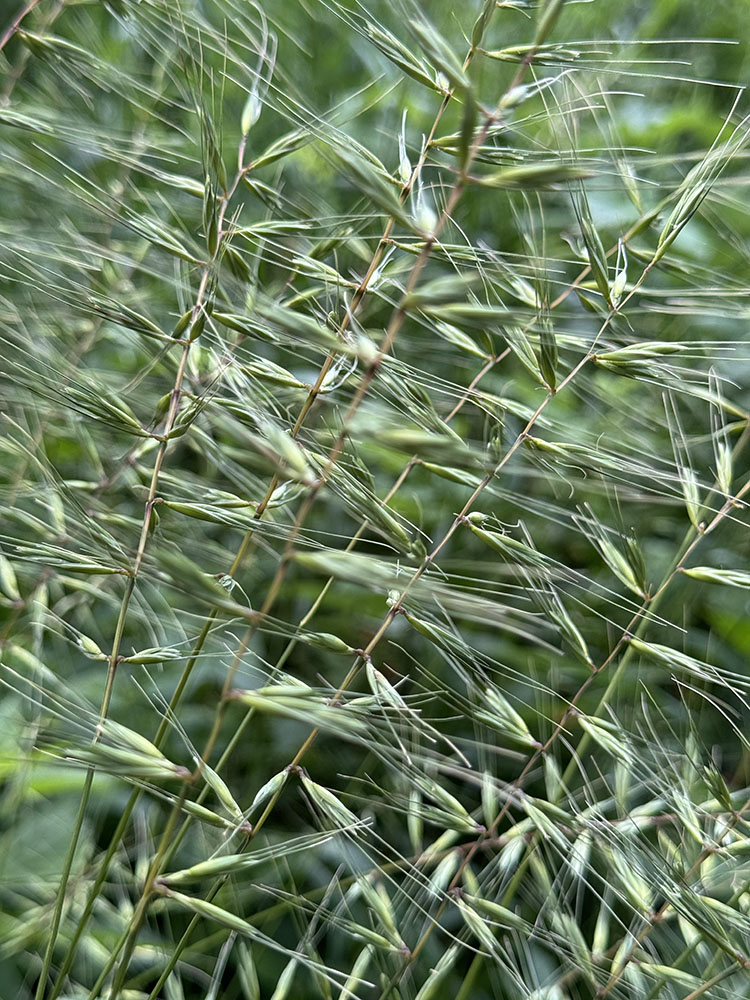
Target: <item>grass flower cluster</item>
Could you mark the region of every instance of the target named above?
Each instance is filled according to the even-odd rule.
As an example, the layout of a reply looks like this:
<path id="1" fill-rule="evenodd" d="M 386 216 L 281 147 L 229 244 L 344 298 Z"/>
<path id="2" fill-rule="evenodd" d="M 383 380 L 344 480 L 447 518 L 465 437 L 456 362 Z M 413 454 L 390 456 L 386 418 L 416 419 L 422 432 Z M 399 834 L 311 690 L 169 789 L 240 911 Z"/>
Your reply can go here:
<path id="1" fill-rule="evenodd" d="M 748 471 L 750 432 L 748 141 L 739 4 L 497 0 L 30 0 L 0 14 L 0 351 L 0 994 L 25 1000 L 441 1000 L 719 1000 L 750 995 L 750 835 Z"/>

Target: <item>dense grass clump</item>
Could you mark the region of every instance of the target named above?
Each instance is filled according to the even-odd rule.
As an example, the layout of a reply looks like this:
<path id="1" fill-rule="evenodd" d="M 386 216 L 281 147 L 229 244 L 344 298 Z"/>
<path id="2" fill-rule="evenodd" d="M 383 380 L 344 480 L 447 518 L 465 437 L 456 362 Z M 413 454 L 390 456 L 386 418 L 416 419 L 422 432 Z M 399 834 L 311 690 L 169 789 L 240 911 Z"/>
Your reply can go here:
<path id="1" fill-rule="evenodd" d="M 383 0 L 35 0 L 2 8 L 0 106 L 2 246 L 0 253 L 0 681 L 0 995 L 21 1000 L 339 998 L 422 1000 L 678 1000 L 750 996 L 750 758 L 748 743 L 748 442 L 749 188 L 742 4 Z"/>

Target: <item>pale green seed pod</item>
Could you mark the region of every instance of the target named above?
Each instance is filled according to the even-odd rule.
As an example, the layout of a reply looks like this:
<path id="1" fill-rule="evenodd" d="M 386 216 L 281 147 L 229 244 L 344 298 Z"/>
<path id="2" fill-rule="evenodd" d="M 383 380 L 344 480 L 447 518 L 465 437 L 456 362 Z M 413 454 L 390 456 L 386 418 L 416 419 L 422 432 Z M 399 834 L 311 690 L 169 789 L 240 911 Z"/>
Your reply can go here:
<path id="1" fill-rule="evenodd" d="M 634 753 L 630 744 L 614 731 L 612 726 L 603 720 L 578 714 L 578 722 L 582 729 L 599 745 L 616 759 L 630 766 L 634 759 Z"/>
<path id="2" fill-rule="evenodd" d="M 76 640 L 77 644 L 88 658 L 102 661 L 108 659 L 97 644 L 90 638 L 82 633 L 79 633 Z"/>
<path id="3" fill-rule="evenodd" d="M 189 799 L 181 800 L 180 806 L 181 811 L 201 822 L 227 830 L 235 831 L 237 828 L 237 824 L 197 803 Z M 173 805 L 178 804 L 178 800 L 170 796 L 165 796 L 165 800 Z"/>
<path id="4" fill-rule="evenodd" d="M 452 829 L 447 829 L 431 844 L 424 850 L 420 858 L 420 862 L 425 862 L 441 854 L 454 845 L 460 836 L 460 831 Z"/>
<path id="5" fill-rule="evenodd" d="M 423 820 L 421 812 L 421 793 L 416 789 L 412 789 L 409 794 L 407 814 L 407 829 L 412 850 L 414 854 L 418 854 L 422 851 L 423 845 Z"/>
<path id="6" fill-rule="evenodd" d="M 464 893 L 463 897 L 466 903 L 479 913 L 487 917 L 490 921 L 503 927 L 527 932 L 531 930 L 531 926 L 528 921 L 519 916 L 513 911 L 493 901 L 483 898 L 476 892 Z"/>
<path id="7" fill-rule="evenodd" d="M 297 958 L 292 958 L 280 975 L 273 993 L 270 1000 L 285 1000 L 292 995 L 291 991 L 295 975 L 299 964 Z"/>
<path id="8" fill-rule="evenodd" d="M 522 820 L 514 829 L 514 835 L 506 834 L 511 837 L 501 850 L 496 861 L 498 873 L 507 876 L 516 871 L 526 850 L 526 843 L 524 837 L 524 833 L 530 830 L 532 825 L 529 820 Z"/>
<path id="9" fill-rule="evenodd" d="M 354 653 L 355 649 L 347 644 L 337 636 L 330 633 L 322 633 L 306 632 L 298 634 L 298 637 L 301 641 L 316 647 L 327 651 L 344 655 L 350 655 Z"/>
<path id="10" fill-rule="evenodd" d="M 393 946 L 398 949 L 404 948 L 404 942 L 397 928 L 394 910 L 391 901 L 383 884 L 373 885 L 367 877 L 359 876 L 357 880 L 356 887 L 366 904 L 374 911 L 381 923 L 385 933 Z"/>
<path id="11" fill-rule="evenodd" d="M 261 1000 L 260 986 L 255 965 L 250 948 L 242 941 L 237 941 L 238 960 L 237 964 L 238 976 L 242 987 L 244 1000 Z"/>
<path id="12" fill-rule="evenodd" d="M 220 516 L 212 512 L 209 507 L 193 504 L 170 501 L 165 501 L 162 503 L 169 509 L 184 516 L 206 521 L 213 523 L 225 523 L 224 519 Z"/>
<path id="13" fill-rule="evenodd" d="M 491 724 L 494 728 L 506 733 L 516 741 L 532 749 L 538 749 L 541 745 L 531 734 L 524 720 L 500 691 L 493 687 L 489 687 L 485 689 L 486 707 L 480 711 L 482 720 Z"/>
<path id="14" fill-rule="evenodd" d="M 191 321 L 193 312 L 190 308 L 180 317 L 172 331 L 171 336 L 174 339 L 179 339 L 187 329 Z M 167 407 L 170 398 L 169 394 L 166 395 Z"/>
<path id="15" fill-rule="evenodd" d="M 122 658 L 122 662 L 127 662 L 136 665 L 146 665 L 159 663 L 179 658 L 183 655 L 179 650 L 168 647 L 163 648 L 153 647 L 130 655 Z"/>
<path id="16" fill-rule="evenodd" d="M 268 861 L 266 856 L 257 857 L 250 853 L 218 856 L 196 864 L 189 868 L 164 874 L 161 879 L 171 886 L 206 879 L 212 879 L 227 875 L 237 875 Z"/>
<path id="17" fill-rule="evenodd" d="M 200 763 L 202 777 L 214 793 L 221 804 L 230 816 L 241 823 L 244 819 L 244 815 L 241 809 L 231 793 L 226 783 L 215 770 L 210 767 L 204 762 Z"/>
<path id="18" fill-rule="evenodd" d="M 302 785 L 309 795 L 314 805 L 330 820 L 337 826 L 348 828 L 361 826 L 359 818 L 352 812 L 328 789 L 313 781 L 303 772 L 301 776 Z"/>
<path id="19" fill-rule="evenodd" d="M 479 882 L 471 864 L 467 864 L 464 868 L 461 874 L 461 880 L 464 887 L 465 893 L 479 894 L 480 890 Z"/>
<path id="20" fill-rule="evenodd" d="M 472 49 L 476 49 L 480 45 L 485 32 L 495 10 L 496 4 L 495 0 L 486 0 L 472 27 L 471 40 Z"/>
<path id="21" fill-rule="evenodd" d="M 415 778 L 422 789 L 438 806 L 442 817 L 456 829 L 468 833 L 477 833 L 483 829 L 470 815 L 462 804 L 436 781 L 426 777 L 419 778 Z"/>
<path id="22" fill-rule="evenodd" d="M 718 569 L 706 566 L 699 566 L 680 570 L 687 576 L 705 582 L 719 584 L 746 589 L 750 589 L 750 573 L 739 571 Z"/>
<path id="23" fill-rule="evenodd" d="M 439 861 L 429 878 L 430 884 L 430 891 L 434 894 L 436 898 L 441 899 L 457 872 L 462 859 L 459 851 L 451 851 Z"/>
<path id="24" fill-rule="evenodd" d="M 456 637 L 446 629 L 433 623 L 421 619 L 405 611 L 404 616 L 411 625 L 421 634 L 427 638 L 436 646 L 450 652 L 454 651 L 457 643 Z"/>
<path id="25" fill-rule="evenodd" d="M 627 279 L 627 257 L 623 242 L 621 239 L 618 243 L 618 253 L 615 278 L 612 284 L 611 293 L 611 300 L 614 307 L 618 306 L 626 287 Z"/>
<path id="26" fill-rule="evenodd" d="M 260 361 L 253 361 L 242 366 L 242 372 L 251 378 L 259 381 L 296 389 L 307 389 L 307 386 L 286 369 L 271 361 L 264 359 Z"/>
<path id="27" fill-rule="evenodd" d="M 191 343 L 199 338 L 204 329 L 206 320 L 206 312 L 202 307 L 189 327 L 188 339 Z M 211 252 L 215 252 L 215 249 Z"/>
<path id="28" fill-rule="evenodd" d="M 259 119 L 262 109 L 262 104 L 255 89 L 249 92 L 247 99 L 243 108 L 241 119 L 241 129 L 243 136 L 247 135 L 253 126 Z"/>
<path id="29" fill-rule="evenodd" d="M 462 946 L 453 943 L 441 956 L 417 994 L 414 1000 L 440 1000 L 444 996 L 443 989 L 444 981 L 449 974 L 462 950 Z"/>
<path id="30" fill-rule="evenodd" d="M 165 884 L 159 883 L 157 887 L 160 893 L 209 921 L 217 923 L 242 935 L 259 940 L 267 940 L 263 934 L 242 918 L 224 909 L 202 899 L 185 895 L 169 888 Z M 279 946 L 276 950 L 282 950 Z"/>
<path id="31" fill-rule="evenodd" d="M 139 733 L 120 724 L 109 718 L 105 718 L 101 722 L 99 727 L 102 733 L 113 742 L 117 742 L 123 746 L 147 755 L 155 760 L 162 761 L 167 760 L 160 750 L 150 741 Z"/>
<path id="32" fill-rule="evenodd" d="M 417 197 L 414 215 L 414 222 L 418 231 L 428 237 L 432 236 L 436 228 L 438 221 L 438 216 L 433 206 L 420 185 L 418 188 Z"/>
<path id="33" fill-rule="evenodd" d="M 131 780 L 141 778 L 157 780 L 172 779 L 189 780 L 191 775 L 187 768 L 175 764 L 163 757 L 156 757 L 151 753 L 135 749 L 129 750 L 107 746 L 98 742 L 87 749 L 72 749 L 63 751 L 63 758 L 99 768 L 106 772 L 122 776 Z"/>
<path id="34" fill-rule="evenodd" d="M 300 445 L 288 433 L 269 421 L 261 420 L 258 425 L 261 433 L 277 456 L 281 467 L 293 478 L 309 485 L 315 482 L 315 478 L 305 458 L 304 452 Z"/>
<path id="35" fill-rule="evenodd" d="M 373 959 L 375 952 L 373 945 L 367 944 L 358 955 L 351 969 L 351 973 L 345 982 L 339 995 L 337 1000 L 351 1000 L 351 996 L 357 996 L 356 991 L 367 972 L 367 970 Z"/>
<path id="36" fill-rule="evenodd" d="M 484 825 L 489 829 L 497 815 L 499 806 L 498 793 L 495 779 L 491 773 L 485 770 L 482 774 L 481 797 Z"/>
<path id="37" fill-rule="evenodd" d="M 717 482 L 722 492 L 727 497 L 731 496 L 731 488 L 733 480 L 733 466 L 732 451 L 726 441 L 720 441 L 717 445 Z"/>
<path id="38" fill-rule="evenodd" d="M 562 798 L 565 790 L 559 766 L 557 762 L 553 756 L 547 754 L 544 758 L 544 770 L 545 788 L 549 801 L 554 804 L 558 804 Z"/>
<path id="39" fill-rule="evenodd" d="M 287 768 L 273 776 L 258 790 L 250 806 L 250 812 L 263 805 L 277 795 L 283 787 L 287 779 L 289 773 Z"/>
<path id="40" fill-rule="evenodd" d="M 567 861 L 568 867 L 572 875 L 579 880 L 583 880 L 587 870 L 591 853 L 593 834 L 588 830 L 584 830 L 582 834 L 573 842 Z"/>
<path id="41" fill-rule="evenodd" d="M 498 948 L 497 943 L 486 921 L 466 902 L 460 897 L 456 897 L 453 901 L 459 910 L 467 928 L 474 936 L 485 950 L 491 955 L 495 954 Z"/>
<path id="42" fill-rule="evenodd" d="M 406 709 L 406 703 L 398 691 L 387 679 L 380 671 L 376 669 L 370 660 L 367 660 L 365 665 L 368 682 L 373 693 L 387 703 L 400 710 Z"/>

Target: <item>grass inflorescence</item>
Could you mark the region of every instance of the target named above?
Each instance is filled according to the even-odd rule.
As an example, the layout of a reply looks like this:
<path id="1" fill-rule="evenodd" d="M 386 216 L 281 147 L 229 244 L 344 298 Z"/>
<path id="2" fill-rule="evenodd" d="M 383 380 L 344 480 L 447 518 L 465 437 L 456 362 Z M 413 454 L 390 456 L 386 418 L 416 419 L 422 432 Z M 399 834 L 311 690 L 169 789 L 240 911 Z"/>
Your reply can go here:
<path id="1" fill-rule="evenodd" d="M 747 739 L 747 462 L 750 431 L 747 343 L 747 105 L 739 82 L 746 49 L 726 11 L 662 2 L 619 12 L 598 2 L 472 3 L 192 0 L 41 0 L 14 7 L 0 28 L 2 181 L 0 450 L 1 971 L 4 994 L 29 1000 L 235 998 L 584 1000 L 747 996 L 750 964 L 750 750 Z"/>

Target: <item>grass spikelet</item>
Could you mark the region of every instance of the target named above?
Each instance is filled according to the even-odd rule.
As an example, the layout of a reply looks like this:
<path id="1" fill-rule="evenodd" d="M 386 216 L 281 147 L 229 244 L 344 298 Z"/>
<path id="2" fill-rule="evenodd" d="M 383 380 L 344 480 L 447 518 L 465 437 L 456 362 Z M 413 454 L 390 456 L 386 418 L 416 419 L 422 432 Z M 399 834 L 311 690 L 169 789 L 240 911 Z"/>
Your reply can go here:
<path id="1" fill-rule="evenodd" d="M 64 755 L 65 759 L 92 767 L 98 768 L 108 773 L 131 779 L 172 779 L 187 780 L 190 776 L 188 769 L 183 766 L 172 763 L 159 753 L 141 752 L 137 750 L 109 746 L 102 744 L 95 744 L 91 748 L 71 749 L 66 750 Z"/>
<path id="2" fill-rule="evenodd" d="M 251 690 L 235 689 L 228 694 L 230 700 L 239 702 L 258 712 L 295 719 L 308 724 L 312 727 L 317 727 L 348 734 L 350 738 L 365 735 L 367 727 L 364 720 L 344 707 L 334 707 L 326 703 L 325 699 L 304 686 L 278 684 L 271 687 Z"/>
<path id="3" fill-rule="evenodd" d="M 346 998 L 357 995 L 356 990 L 360 985 L 362 981 L 367 974 L 370 966 L 374 958 L 374 946 L 370 944 L 366 944 L 357 956 L 352 966 L 351 973 L 343 985 L 341 991 L 338 996 L 339 1000 L 346 1000 Z"/>
<path id="4" fill-rule="evenodd" d="M 452 945 L 442 954 L 417 993 L 415 1000 L 435 1000 L 439 997 L 445 981 L 449 976 L 460 954 L 459 945 Z"/>
<path id="5" fill-rule="evenodd" d="M 279 794 L 283 788 L 288 776 L 288 771 L 285 770 L 272 776 L 256 793 L 250 806 L 250 812 L 258 808 Z"/>
<path id="6" fill-rule="evenodd" d="M 488 687 L 484 693 L 484 703 L 477 713 L 480 719 L 493 728 L 507 735 L 514 741 L 533 749 L 538 749 L 542 745 L 533 738 L 525 721 L 500 691 L 492 687 Z"/>
<path id="7" fill-rule="evenodd" d="M 512 167 L 471 178 L 476 183 L 493 188 L 516 190 L 533 190 L 546 189 L 566 183 L 570 183 L 590 176 L 590 173 L 577 166 L 557 163 L 537 164 L 520 167 Z M 603 258 L 603 247 L 601 253 Z"/>
<path id="8" fill-rule="evenodd" d="M 222 875 L 243 873 L 260 865 L 278 860 L 298 852 L 310 850 L 329 841 L 333 835 L 329 833 L 316 833 L 292 839 L 284 844 L 240 854 L 233 854 L 214 857 L 198 863 L 187 869 L 163 874 L 160 879 L 169 886 L 206 879 L 211 879 Z"/>
<path id="9" fill-rule="evenodd" d="M 619 738 L 616 727 L 611 723 L 598 719 L 587 718 L 579 715 L 577 721 L 581 728 L 604 750 L 625 764 L 631 764 L 633 760 L 633 750 L 623 739 Z"/>
<path id="10" fill-rule="evenodd" d="M 705 566 L 698 566 L 682 569 L 684 575 L 702 582 L 717 584 L 744 589 L 750 588 L 750 573 L 726 569 L 722 569 Z"/>
<path id="11" fill-rule="evenodd" d="M 186 895 L 169 888 L 165 885 L 159 885 L 158 890 L 161 895 L 167 899 L 209 921 L 266 946 L 273 950 L 289 957 L 289 951 L 282 946 L 277 944 L 270 938 L 247 921 L 227 910 L 203 899 Z M 306 959 L 296 959 L 316 969 L 316 963 Z M 336 977 L 328 975 L 326 969 L 320 969 L 329 981 L 336 982 Z"/>
<path id="12" fill-rule="evenodd" d="M 491 956 L 497 951 L 498 945 L 487 921 L 475 911 L 471 904 L 458 895 L 454 901 L 467 928 L 476 940 L 480 947 Z"/>
<path id="13" fill-rule="evenodd" d="M 303 788 L 313 804 L 325 818 L 329 820 L 337 829 L 356 829 L 361 826 L 361 822 L 354 813 L 345 806 L 333 792 L 312 780 L 305 772 L 301 770 L 300 777 Z"/>
<path id="14" fill-rule="evenodd" d="M 531 928 L 528 922 L 519 917 L 513 912 L 497 903 L 475 895 L 464 893 L 462 897 L 465 903 L 478 913 L 486 917 L 489 921 L 502 927 L 528 932 Z"/>
<path id="15" fill-rule="evenodd" d="M 199 763 L 201 776 L 229 816 L 240 823 L 244 822 L 244 815 L 226 783 L 217 772 L 203 761 Z"/>

